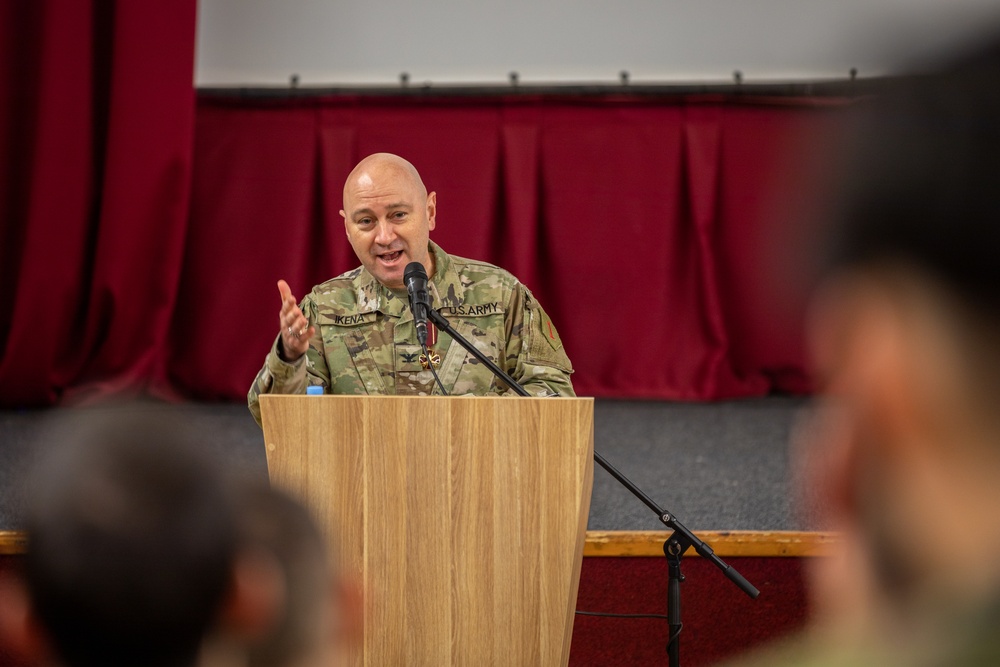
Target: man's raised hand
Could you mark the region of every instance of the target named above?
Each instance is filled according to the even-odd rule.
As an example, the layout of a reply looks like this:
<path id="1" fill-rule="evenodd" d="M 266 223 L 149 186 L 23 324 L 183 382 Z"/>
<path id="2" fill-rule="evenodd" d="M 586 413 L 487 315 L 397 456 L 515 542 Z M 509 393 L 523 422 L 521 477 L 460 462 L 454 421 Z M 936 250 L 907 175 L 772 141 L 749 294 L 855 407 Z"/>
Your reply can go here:
<path id="1" fill-rule="evenodd" d="M 279 318 L 284 360 L 288 362 L 293 362 L 300 358 L 308 349 L 310 340 L 315 333 L 315 328 L 309 325 L 308 321 L 297 304 L 296 298 L 292 295 L 289 285 L 282 278 L 277 284 L 282 303 Z"/>

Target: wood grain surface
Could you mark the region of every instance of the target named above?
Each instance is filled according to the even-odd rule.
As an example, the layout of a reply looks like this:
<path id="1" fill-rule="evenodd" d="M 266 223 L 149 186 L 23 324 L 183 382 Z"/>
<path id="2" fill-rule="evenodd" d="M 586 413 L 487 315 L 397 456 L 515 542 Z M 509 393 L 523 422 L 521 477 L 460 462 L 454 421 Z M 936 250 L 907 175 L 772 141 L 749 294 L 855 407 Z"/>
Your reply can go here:
<path id="1" fill-rule="evenodd" d="M 566 665 L 568 660 L 593 477 L 593 399 L 541 399 L 313 396 L 264 396 L 261 403 L 270 480 L 303 497 L 329 532 L 331 550 L 341 568 L 359 579 L 365 595 L 365 637 L 355 665 Z"/>

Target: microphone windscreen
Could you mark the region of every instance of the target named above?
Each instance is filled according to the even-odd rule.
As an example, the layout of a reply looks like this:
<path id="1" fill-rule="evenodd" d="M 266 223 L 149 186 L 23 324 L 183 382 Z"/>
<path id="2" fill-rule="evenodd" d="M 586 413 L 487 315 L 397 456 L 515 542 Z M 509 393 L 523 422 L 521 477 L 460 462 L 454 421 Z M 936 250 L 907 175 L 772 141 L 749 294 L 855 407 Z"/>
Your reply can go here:
<path id="1" fill-rule="evenodd" d="M 412 278 L 421 278 L 426 281 L 427 277 L 426 272 L 423 266 L 420 262 L 410 262 L 405 268 L 403 276 L 404 280 L 404 283 L 408 283 Z"/>

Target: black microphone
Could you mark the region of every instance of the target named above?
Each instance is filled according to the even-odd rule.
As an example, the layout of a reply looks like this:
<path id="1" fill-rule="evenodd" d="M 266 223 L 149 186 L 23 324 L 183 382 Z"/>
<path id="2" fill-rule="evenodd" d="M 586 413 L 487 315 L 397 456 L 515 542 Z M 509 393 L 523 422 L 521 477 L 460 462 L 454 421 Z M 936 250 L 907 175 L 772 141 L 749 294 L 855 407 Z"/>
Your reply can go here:
<path id="1" fill-rule="evenodd" d="M 411 262 L 405 268 L 403 278 L 408 294 L 411 309 L 414 315 L 414 323 L 419 344 L 422 348 L 426 347 L 426 343 L 428 334 L 427 313 L 430 308 L 430 300 L 427 289 L 428 276 L 421 262 Z"/>

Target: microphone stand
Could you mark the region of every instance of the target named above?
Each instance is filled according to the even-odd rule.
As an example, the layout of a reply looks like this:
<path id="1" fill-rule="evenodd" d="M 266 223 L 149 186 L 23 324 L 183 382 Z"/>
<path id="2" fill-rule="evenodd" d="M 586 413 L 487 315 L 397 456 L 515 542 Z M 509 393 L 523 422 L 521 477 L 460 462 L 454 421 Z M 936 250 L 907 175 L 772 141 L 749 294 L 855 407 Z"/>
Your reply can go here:
<path id="1" fill-rule="evenodd" d="M 714 564 L 738 587 L 754 600 L 759 596 L 759 590 L 747 581 L 741 574 L 718 557 L 710 547 L 679 522 L 676 517 L 662 508 L 637 486 L 595 450 L 594 460 L 635 496 L 655 513 L 658 519 L 672 531 L 663 547 L 669 570 L 668 593 L 668 624 L 670 632 L 667 647 L 669 667 L 680 667 L 679 648 L 679 636 L 682 629 L 680 583 L 684 581 L 680 566 L 683 554 L 691 547 L 700 555 Z M 487 367 L 513 391 L 521 396 L 531 396 L 524 388 L 462 336 L 455 331 L 444 317 L 435 309 L 427 308 L 428 319 Z"/>

